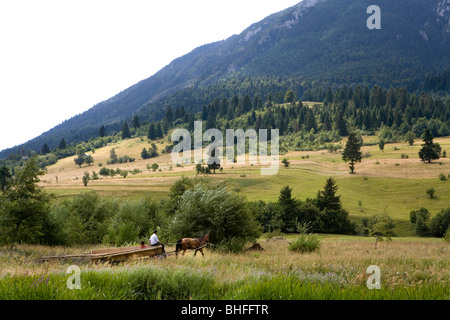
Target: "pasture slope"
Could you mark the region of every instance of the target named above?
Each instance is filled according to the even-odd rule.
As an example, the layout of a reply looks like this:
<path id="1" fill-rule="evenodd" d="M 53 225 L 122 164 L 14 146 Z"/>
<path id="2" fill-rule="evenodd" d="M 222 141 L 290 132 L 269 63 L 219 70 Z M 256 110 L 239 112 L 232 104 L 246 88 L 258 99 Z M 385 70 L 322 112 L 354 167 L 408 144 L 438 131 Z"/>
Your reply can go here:
<path id="1" fill-rule="evenodd" d="M 386 144 L 382 152 L 376 144 L 363 146 L 362 150 L 364 157 L 361 163 L 356 164 L 356 174 L 349 174 L 348 165 L 342 161 L 340 152 L 331 153 L 326 150 L 314 151 L 292 151 L 280 156 L 280 161 L 286 157 L 290 163 L 289 168 L 280 163 L 278 174 L 270 176 L 260 175 L 260 165 L 240 164 L 224 164 L 222 173 L 211 174 L 204 176 L 215 183 L 224 182 L 232 189 L 250 200 L 277 201 L 280 189 L 286 185 L 293 187 L 293 196 L 300 200 L 315 197 L 318 190 L 323 188 L 326 178 L 333 177 L 338 185 L 343 207 L 349 211 L 350 219 L 358 223 L 363 216 L 370 216 L 387 208 L 387 212 L 396 222 L 396 236 L 414 236 L 409 219 L 409 212 L 425 206 L 433 215 L 450 205 L 450 179 L 443 181 L 438 178 L 442 172 L 447 177 L 450 173 L 450 158 L 442 158 L 429 164 L 422 163 L 418 156 L 422 141 L 416 140 L 413 147 L 404 142 Z M 92 154 L 95 162 L 89 166 L 84 165 L 80 168 L 73 161 L 74 157 L 68 157 L 47 168 L 45 175 L 41 177 L 41 184 L 47 191 L 56 194 L 56 201 L 85 192 L 94 191 L 103 196 L 136 199 L 148 194 L 157 199 L 167 196 L 172 184 L 182 176 L 195 177 L 195 164 L 185 164 L 178 166 L 172 163 L 171 155 L 161 153 L 169 142 L 167 138 L 155 141 L 161 156 L 144 160 L 140 156 L 142 149 L 151 146 L 147 138 L 139 137 L 120 141 L 98 149 Z M 83 186 L 82 177 L 85 172 L 100 172 L 100 165 L 109 169 L 138 170 L 135 174 L 130 173 L 125 179 L 119 175 L 89 181 L 87 186 Z M 106 165 L 113 147 L 119 157 L 126 155 L 135 158 L 134 162 Z M 441 144 L 442 150 L 450 150 L 450 137 L 434 139 Z M 429 188 L 435 188 L 436 197 L 432 199 L 424 192 Z M 366 143 L 375 142 L 376 136 L 362 137 Z M 157 162 L 159 169 L 154 172 L 148 167 Z M 345 145 L 345 139 L 340 143 Z"/>

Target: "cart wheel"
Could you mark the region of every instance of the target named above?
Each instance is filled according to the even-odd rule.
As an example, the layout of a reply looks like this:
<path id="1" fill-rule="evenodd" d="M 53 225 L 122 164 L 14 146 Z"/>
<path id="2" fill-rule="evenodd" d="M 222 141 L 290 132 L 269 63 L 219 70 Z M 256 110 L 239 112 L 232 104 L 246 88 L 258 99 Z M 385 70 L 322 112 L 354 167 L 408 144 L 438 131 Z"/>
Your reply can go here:
<path id="1" fill-rule="evenodd" d="M 161 253 L 157 255 L 157 258 L 161 260 L 166 259 L 166 253 Z"/>

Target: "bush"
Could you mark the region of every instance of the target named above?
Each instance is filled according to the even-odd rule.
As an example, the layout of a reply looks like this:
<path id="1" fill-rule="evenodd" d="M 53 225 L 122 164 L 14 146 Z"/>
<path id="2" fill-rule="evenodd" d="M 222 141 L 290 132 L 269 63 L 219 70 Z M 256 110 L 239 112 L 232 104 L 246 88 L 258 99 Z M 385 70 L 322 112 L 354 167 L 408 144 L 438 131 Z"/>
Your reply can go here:
<path id="1" fill-rule="evenodd" d="M 450 206 L 448 209 L 442 210 L 435 216 L 431 219 L 430 224 L 430 232 L 432 236 L 437 237 L 443 237 L 445 234 L 450 225 Z"/>
<path id="2" fill-rule="evenodd" d="M 166 223 L 166 219 L 159 209 L 159 206 L 148 197 L 137 201 L 123 201 L 119 206 L 117 213 L 111 221 L 108 227 L 107 233 L 103 239 L 104 243 L 120 246 L 132 242 L 138 242 L 143 239 L 149 238 L 151 231 L 157 228 L 165 227 Z"/>
<path id="3" fill-rule="evenodd" d="M 320 240 L 316 234 L 308 234 L 307 232 L 309 228 L 309 224 L 304 224 L 302 225 L 297 225 L 297 229 L 299 232 L 299 236 L 293 241 L 289 243 L 288 249 L 291 251 L 302 252 L 302 253 L 307 252 L 312 252 L 318 250 L 320 247 Z"/>
<path id="4" fill-rule="evenodd" d="M 86 194 L 76 196 L 73 200 L 66 200 L 54 206 L 50 213 L 52 223 L 57 227 L 58 233 L 54 235 L 58 240 L 58 244 L 66 245 L 83 244 L 96 244 L 100 243 L 107 232 L 108 226 L 111 219 L 117 211 L 118 207 L 118 202 L 104 198 L 100 198 L 94 191 Z"/>
<path id="5" fill-rule="evenodd" d="M 308 252 L 312 252 L 320 248 L 320 241 L 317 235 L 315 234 L 300 234 L 294 241 L 290 242 L 289 243 L 289 247 L 288 247 L 290 251 L 303 252 L 301 253 Z"/>
<path id="6" fill-rule="evenodd" d="M 374 215 L 369 218 L 365 218 L 361 219 L 364 231 L 364 235 L 369 235 L 375 237 L 376 240 L 375 245 L 376 250 L 378 241 L 383 241 L 384 236 L 388 242 L 394 234 L 395 224 L 393 220 L 386 212 L 387 208 L 385 208 L 383 212 Z"/>
<path id="7" fill-rule="evenodd" d="M 349 214 L 347 210 L 343 209 L 335 210 L 328 210 L 326 209 L 320 213 L 320 220 L 322 224 L 321 228 L 321 232 L 326 233 L 350 234 L 354 234 L 355 232 L 356 225 L 349 220 L 348 217 Z"/>
<path id="8" fill-rule="evenodd" d="M 249 202 L 248 206 L 253 215 L 262 227 L 264 232 L 268 238 L 281 235 L 281 229 L 285 226 L 281 218 L 281 214 L 280 207 L 278 203 L 268 202 L 267 203 L 261 200 L 254 202 Z"/>
<path id="9" fill-rule="evenodd" d="M 193 188 L 189 189 L 181 196 L 178 209 L 169 227 L 171 235 L 174 241 L 186 237 L 199 237 L 209 232 L 210 241 L 218 247 L 228 251 L 234 252 L 242 250 L 243 244 L 255 241 L 261 234 L 260 227 L 246 204 L 245 199 L 227 190 L 223 183 L 215 187 L 206 186 L 201 183 L 197 183 Z"/>
<path id="10" fill-rule="evenodd" d="M 410 222 L 414 224 L 414 226 L 415 232 L 417 236 L 428 236 L 429 234 L 429 223 L 430 213 L 427 209 L 422 207 L 421 209 L 412 211 L 410 213 Z"/>
<path id="11" fill-rule="evenodd" d="M 426 193 L 431 197 L 429 198 L 434 198 L 435 189 L 433 188 L 428 188 L 430 189 L 426 189 Z"/>
<path id="12" fill-rule="evenodd" d="M 443 181 L 447 180 L 447 176 L 443 173 L 441 173 L 439 174 L 439 178 L 442 182 Z"/>

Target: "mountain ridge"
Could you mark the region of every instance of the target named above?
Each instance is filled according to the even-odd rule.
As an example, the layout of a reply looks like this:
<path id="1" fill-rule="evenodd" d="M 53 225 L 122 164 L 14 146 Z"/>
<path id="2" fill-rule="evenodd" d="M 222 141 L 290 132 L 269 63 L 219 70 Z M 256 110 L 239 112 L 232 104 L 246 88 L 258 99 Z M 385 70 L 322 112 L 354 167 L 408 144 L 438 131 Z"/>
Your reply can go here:
<path id="1" fill-rule="evenodd" d="M 425 74 L 436 73 L 450 69 L 450 56 L 444 52 L 450 52 L 450 0 L 401 0 L 397 1 L 379 0 L 378 4 L 381 8 L 382 30 L 368 30 L 366 26 L 367 14 L 366 9 L 373 1 L 359 0 L 304 0 L 296 5 L 271 15 L 260 21 L 252 24 L 241 33 L 220 41 L 198 47 L 185 55 L 174 60 L 152 76 L 135 84 L 84 112 L 67 120 L 39 136 L 21 145 L 0 152 L 0 158 L 24 148 L 38 150 L 45 143 L 54 148 L 63 136 L 70 142 L 73 136 L 83 140 L 96 134 L 101 125 L 111 125 L 129 119 L 135 114 L 151 115 L 166 106 L 158 105 L 157 101 L 188 88 L 206 88 L 222 80 L 258 77 L 293 77 L 310 84 L 315 83 L 326 86 L 365 84 L 397 87 L 405 85 L 414 85 L 424 80 Z M 191 106 L 198 109 L 202 106 Z"/>

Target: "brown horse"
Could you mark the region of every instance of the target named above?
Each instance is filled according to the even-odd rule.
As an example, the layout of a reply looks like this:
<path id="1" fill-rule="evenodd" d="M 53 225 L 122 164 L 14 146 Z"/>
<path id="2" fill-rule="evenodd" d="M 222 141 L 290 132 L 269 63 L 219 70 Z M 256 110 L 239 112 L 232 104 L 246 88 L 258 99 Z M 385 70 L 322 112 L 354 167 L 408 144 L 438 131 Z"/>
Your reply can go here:
<path id="1" fill-rule="evenodd" d="M 200 251 L 204 258 L 203 248 L 209 241 L 209 236 L 210 235 L 206 234 L 199 238 L 184 238 L 180 240 L 177 241 L 176 246 L 176 255 L 178 258 L 178 251 L 183 251 L 182 254 L 183 255 L 185 254 L 186 250 L 195 250 L 194 255 L 195 256 L 198 250 L 199 251 Z"/>

